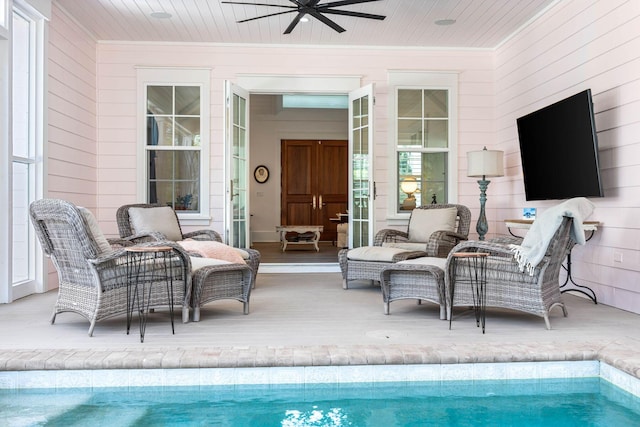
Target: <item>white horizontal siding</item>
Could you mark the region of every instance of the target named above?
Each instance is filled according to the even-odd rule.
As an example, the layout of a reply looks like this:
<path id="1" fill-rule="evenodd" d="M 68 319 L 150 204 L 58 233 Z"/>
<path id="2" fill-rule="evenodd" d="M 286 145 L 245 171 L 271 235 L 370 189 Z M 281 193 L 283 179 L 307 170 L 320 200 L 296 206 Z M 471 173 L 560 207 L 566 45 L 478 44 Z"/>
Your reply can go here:
<path id="1" fill-rule="evenodd" d="M 591 218 L 603 224 L 586 246 L 573 249 L 573 276 L 577 283 L 588 285 L 595 290 L 600 302 L 640 313 L 640 229 L 638 219 L 640 212 L 640 89 L 640 2 L 620 0 L 572 0 L 559 3 L 539 20 L 523 30 L 496 52 L 496 132 L 499 148 L 507 152 L 507 177 L 496 182 L 496 192 L 504 195 L 495 199 L 501 211 L 518 216 L 524 206 L 538 206 L 542 210 L 556 202 L 526 202 L 523 189 L 520 157 L 515 121 L 518 117 L 587 88 L 592 89 L 598 134 L 602 178 L 605 197 L 591 199 L 597 206 Z M 622 262 L 614 262 L 614 255 L 622 255 Z"/>
<path id="2" fill-rule="evenodd" d="M 375 215 L 375 229 L 386 227 L 386 200 L 393 192 L 388 181 L 388 119 L 389 91 L 386 74 L 391 70 L 454 71 L 459 72 L 459 202 L 470 206 L 475 223 L 479 208 L 479 192 L 476 180 L 466 177 L 466 152 L 486 146 L 505 150 L 506 177 L 494 178 L 489 186 L 487 208 L 490 234 L 507 232 L 502 219 L 519 217 L 524 206 L 537 206 L 542 210 L 555 202 L 525 202 L 515 118 L 588 87 L 593 90 L 606 198 L 594 200 L 597 206 L 594 218 L 603 224 L 589 244 L 574 251 L 574 275 L 577 281 L 593 286 L 601 302 L 640 313 L 640 243 L 638 227 L 640 120 L 640 2 L 620 0 L 569 0 L 560 2 L 495 51 L 358 49 L 293 47 L 220 46 L 199 44 L 99 43 L 95 57 L 94 43 L 55 6 L 51 27 L 50 74 L 50 123 L 51 163 L 57 175 L 50 184 L 54 194 L 65 195 L 88 206 L 97 206 L 101 226 L 107 234 L 116 234 L 115 211 L 121 204 L 137 201 L 135 190 L 136 106 L 135 66 L 211 67 L 211 203 L 212 229 L 222 231 L 223 166 L 223 80 L 235 80 L 238 74 L 359 75 L 363 84 L 376 83 L 374 151 L 378 196 Z M 613 254 L 622 254 L 623 262 L 613 263 Z M 96 181 L 95 193 L 89 195 L 92 179 Z M 98 85 L 94 84 L 96 66 Z"/>
<path id="3" fill-rule="evenodd" d="M 386 226 L 387 198 L 393 191 L 388 181 L 388 102 L 389 91 L 387 80 L 389 71 L 401 69 L 424 71 L 457 71 L 460 75 L 460 95 L 459 104 L 462 112 L 459 137 L 462 156 L 467 148 L 493 144 L 492 109 L 494 99 L 492 73 L 493 55 L 485 51 L 449 51 L 433 50 L 395 51 L 388 49 L 294 48 L 272 47 L 160 44 L 138 43 L 99 43 L 98 48 L 98 87 L 100 115 L 98 132 L 99 160 L 99 187 L 111 188 L 114 182 L 123 183 L 123 176 L 132 177 L 130 185 L 125 188 L 119 200 L 99 190 L 98 198 L 101 211 L 115 219 L 115 211 L 119 205 L 139 201 L 132 189 L 135 183 L 135 136 L 136 127 L 131 110 L 136 101 L 136 66 L 174 66 L 211 68 L 211 172 L 210 195 L 212 228 L 219 232 L 224 230 L 222 210 L 224 193 L 223 154 L 223 80 L 235 81 L 238 74 L 250 74 L 360 76 L 362 85 L 374 83 L 376 95 L 374 136 L 376 169 L 374 176 L 377 183 L 378 197 L 376 203 L 375 228 Z M 477 206 L 477 188 L 471 188 L 471 206 Z M 260 164 L 260 159 L 252 158 L 252 164 Z M 134 144 L 126 146 L 129 136 Z"/>

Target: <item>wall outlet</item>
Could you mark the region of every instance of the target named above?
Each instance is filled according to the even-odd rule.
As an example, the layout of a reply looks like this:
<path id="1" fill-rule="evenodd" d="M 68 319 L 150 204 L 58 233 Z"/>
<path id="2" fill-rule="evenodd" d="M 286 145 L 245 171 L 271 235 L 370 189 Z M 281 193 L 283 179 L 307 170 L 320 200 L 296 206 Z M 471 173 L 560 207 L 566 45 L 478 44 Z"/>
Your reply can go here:
<path id="1" fill-rule="evenodd" d="M 614 252 L 613 257 L 614 262 L 618 263 L 622 263 L 623 261 L 623 253 L 619 252 Z"/>

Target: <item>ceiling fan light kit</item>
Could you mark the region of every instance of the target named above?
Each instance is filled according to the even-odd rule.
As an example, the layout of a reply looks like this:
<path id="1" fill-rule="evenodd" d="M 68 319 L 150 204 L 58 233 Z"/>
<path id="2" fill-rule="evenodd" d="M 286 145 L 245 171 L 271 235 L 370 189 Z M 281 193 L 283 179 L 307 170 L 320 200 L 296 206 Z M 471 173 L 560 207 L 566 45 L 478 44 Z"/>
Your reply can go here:
<path id="1" fill-rule="evenodd" d="M 264 18 L 297 12 L 297 14 L 284 32 L 284 34 L 290 34 L 300 21 L 305 22 L 303 18 L 310 15 L 339 33 L 346 31 L 345 29 L 329 18 L 324 15 L 329 14 L 371 19 L 380 20 L 385 20 L 385 16 L 360 12 L 349 11 L 334 8 L 339 7 L 363 3 L 367 3 L 382 0 L 347 0 L 331 1 L 327 3 L 320 3 L 321 0 L 288 0 L 294 5 L 281 5 L 262 3 L 243 2 L 231 1 L 223 1 L 220 3 L 227 4 L 262 6 L 284 8 L 288 10 L 255 17 L 238 21 L 238 23 L 242 23 Z"/>

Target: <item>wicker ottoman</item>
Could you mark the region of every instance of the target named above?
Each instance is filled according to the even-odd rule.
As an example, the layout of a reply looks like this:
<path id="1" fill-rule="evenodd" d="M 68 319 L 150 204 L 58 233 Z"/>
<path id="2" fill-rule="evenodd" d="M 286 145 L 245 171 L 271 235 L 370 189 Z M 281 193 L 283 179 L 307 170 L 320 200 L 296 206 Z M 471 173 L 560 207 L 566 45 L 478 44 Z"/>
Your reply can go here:
<path id="1" fill-rule="evenodd" d="M 385 314 L 389 314 L 389 305 L 391 301 L 403 299 L 417 299 L 419 304 L 423 299 L 438 304 L 440 308 L 440 320 L 446 320 L 447 316 L 445 290 L 445 270 L 446 258 L 422 257 L 421 258 L 411 259 L 386 266 L 381 272 L 380 277 Z"/>
<path id="2" fill-rule="evenodd" d="M 243 303 L 243 311 L 245 315 L 249 313 L 249 303 L 252 286 L 254 282 L 252 267 L 246 264 L 238 264 L 207 258 L 191 257 L 192 269 L 192 296 L 191 305 L 193 309 L 193 321 L 197 323 L 200 319 L 200 308 L 208 302 L 225 299 L 233 299 Z"/>
<path id="3" fill-rule="evenodd" d="M 379 281 L 382 270 L 390 265 L 405 260 L 427 256 L 425 252 L 378 246 L 369 246 L 352 249 L 343 249 L 339 252 L 338 257 L 343 279 L 343 289 L 348 289 L 348 280 L 364 280 Z"/>

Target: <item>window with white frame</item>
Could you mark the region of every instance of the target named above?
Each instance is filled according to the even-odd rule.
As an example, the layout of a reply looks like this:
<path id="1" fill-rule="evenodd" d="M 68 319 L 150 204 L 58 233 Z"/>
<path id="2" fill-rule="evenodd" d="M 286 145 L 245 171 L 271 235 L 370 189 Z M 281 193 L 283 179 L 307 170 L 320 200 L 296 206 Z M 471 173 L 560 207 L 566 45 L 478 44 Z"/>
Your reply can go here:
<path id="1" fill-rule="evenodd" d="M 396 213 L 405 213 L 421 205 L 433 203 L 449 203 L 455 199 L 456 191 L 456 129 L 456 95 L 457 78 L 454 74 L 424 73 L 396 73 L 389 78 L 394 87 L 394 121 L 393 132 L 396 168 L 394 180 L 396 188 L 392 211 Z"/>
<path id="2" fill-rule="evenodd" d="M 12 76 L 11 118 L 12 122 L 11 144 L 12 176 L 12 282 L 13 286 L 12 299 L 16 299 L 36 291 L 36 244 L 35 237 L 29 223 L 29 206 L 42 191 L 41 161 L 42 143 L 42 126 L 39 121 L 42 109 L 42 98 L 39 84 L 36 79 L 42 67 L 42 59 L 39 55 L 39 45 L 42 39 L 42 27 L 37 23 L 41 17 L 35 18 L 25 11 L 15 7 L 12 14 L 12 58 L 11 62 Z"/>
<path id="3" fill-rule="evenodd" d="M 208 117 L 209 72 L 204 70 L 191 70 L 161 69 L 140 69 L 139 80 L 144 98 L 142 131 L 142 159 L 144 159 L 143 192 L 148 203 L 158 203 L 173 207 L 182 218 L 204 217 L 208 215 L 208 145 L 209 124 Z"/>

